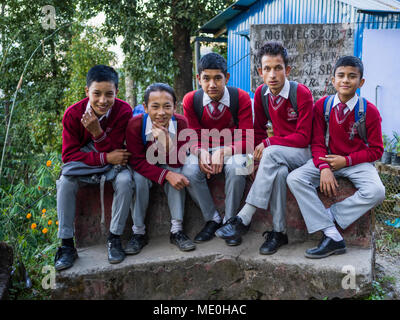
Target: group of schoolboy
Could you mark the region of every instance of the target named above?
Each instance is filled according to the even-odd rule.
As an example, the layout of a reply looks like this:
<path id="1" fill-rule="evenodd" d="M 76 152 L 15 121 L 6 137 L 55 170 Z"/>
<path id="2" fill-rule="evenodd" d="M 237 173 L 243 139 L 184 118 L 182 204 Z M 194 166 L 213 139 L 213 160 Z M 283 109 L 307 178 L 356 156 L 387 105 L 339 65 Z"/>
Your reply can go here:
<path id="1" fill-rule="evenodd" d="M 346 245 L 335 225 L 335 221 L 343 230 L 384 199 L 385 189 L 373 164 L 383 153 L 380 115 L 376 107 L 355 93 L 364 83 L 362 62 L 355 56 L 344 56 L 336 62 L 332 79 L 336 94 L 319 99 L 314 106 L 311 91 L 304 85 L 287 79 L 291 70 L 286 49 L 279 42 L 269 42 L 260 48 L 257 57 L 260 65 L 258 71 L 264 83 L 256 89 L 254 100 L 254 123 L 251 100 L 247 92 L 227 85 L 229 75 L 225 58 L 212 52 L 200 60 L 197 78 L 201 88 L 186 94 L 183 100 L 184 115 L 176 114 L 177 100 L 173 90 L 168 84 L 154 83 L 146 89 L 144 97 L 144 113 L 132 117 L 132 108 L 118 97 L 118 75 L 111 67 L 100 65 L 94 67 L 87 73 L 86 98 L 69 107 L 64 114 L 63 122 L 62 173 L 57 183 L 57 206 L 61 244 L 55 256 L 55 269 L 61 270 L 71 267 L 78 256 L 73 240 L 76 194 L 82 184 L 111 182 L 114 190 L 111 221 L 107 241 L 109 263 L 119 263 L 129 254 L 138 254 L 148 242 L 145 225 L 145 219 L 152 183 L 162 185 L 166 194 L 171 215 L 170 242 L 183 251 L 195 250 L 195 244 L 211 240 L 215 236 L 224 239 L 229 246 L 240 245 L 257 209 L 269 207 L 273 218 L 272 231 L 265 233 L 265 240 L 259 250 L 260 254 L 271 255 L 288 242 L 285 219 L 287 184 L 297 200 L 309 233 L 322 231 L 323 236 L 317 247 L 306 250 L 306 258 L 321 258 L 346 252 Z M 201 210 L 205 224 L 193 241 L 182 231 L 186 189 Z M 347 177 L 355 186 L 358 192 L 326 209 L 318 196 L 317 188 L 327 196 L 336 195 L 338 188 L 337 177 Z M 225 176 L 225 215 L 222 219 L 216 208 L 206 180 L 222 171 Z M 258 168 L 244 206 L 238 213 L 246 182 L 246 175 L 242 173 L 248 162 L 246 151 L 252 143 L 252 157 Z M 130 209 L 133 221 L 133 236 L 123 249 L 121 238 Z M 213 137 L 212 132 L 222 133 Z"/>

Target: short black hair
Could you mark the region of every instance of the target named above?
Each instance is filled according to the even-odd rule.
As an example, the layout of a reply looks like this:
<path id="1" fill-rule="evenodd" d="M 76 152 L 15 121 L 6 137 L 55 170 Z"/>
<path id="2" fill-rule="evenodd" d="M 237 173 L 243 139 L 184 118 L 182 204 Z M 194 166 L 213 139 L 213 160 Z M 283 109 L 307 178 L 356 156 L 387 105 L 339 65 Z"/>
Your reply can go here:
<path id="1" fill-rule="evenodd" d="M 285 67 L 288 66 L 288 62 L 289 62 L 287 50 L 283 47 L 282 43 L 275 41 L 271 41 L 266 43 L 260 48 L 259 49 L 257 53 L 257 60 L 261 68 L 261 62 L 264 55 L 274 56 L 281 55 L 283 59 Z"/>
<path id="2" fill-rule="evenodd" d="M 118 89 L 118 85 L 119 79 L 118 74 L 112 67 L 104 65 L 96 65 L 90 69 L 87 74 L 86 81 L 86 86 L 89 88 L 92 82 L 105 82 L 103 81 L 115 83 L 114 84 L 116 89 Z"/>
<path id="3" fill-rule="evenodd" d="M 153 83 L 146 88 L 144 96 L 144 102 L 147 107 L 149 98 L 151 92 L 162 91 L 164 91 L 168 93 L 173 97 L 174 105 L 176 104 L 177 100 L 174 90 L 172 87 L 165 83 Z"/>
<path id="4" fill-rule="evenodd" d="M 208 69 L 219 69 L 226 77 L 227 73 L 227 62 L 224 57 L 216 53 L 212 52 L 205 55 L 200 59 L 198 67 L 198 74 L 200 75 L 203 70 Z"/>
<path id="5" fill-rule="evenodd" d="M 358 68 L 358 69 L 360 73 L 360 80 L 361 78 L 362 80 L 363 76 L 364 69 L 362 61 L 357 57 L 353 56 L 343 56 L 338 59 L 335 65 L 333 72 L 333 76 L 335 76 L 335 75 L 337 68 L 349 66 Z"/>

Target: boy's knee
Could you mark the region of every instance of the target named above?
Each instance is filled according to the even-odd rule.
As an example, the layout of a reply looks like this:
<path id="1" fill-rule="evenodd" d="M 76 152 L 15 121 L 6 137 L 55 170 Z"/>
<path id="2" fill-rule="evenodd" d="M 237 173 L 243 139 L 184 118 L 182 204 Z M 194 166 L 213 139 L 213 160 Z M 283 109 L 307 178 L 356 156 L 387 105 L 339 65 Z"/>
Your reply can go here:
<path id="1" fill-rule="evenodd" d="M 290 188 L 295 188 L 300 182 L 300 175 L 299 175 L 297 170 L 293 170 L 295 171 L 290 172 L 287 177 L 286 179 L 287 183 Z"/>
<path id="2" fill-rule="evenodd" d="M 204 175 L 201 171 L 199 166 L 196 164 L 187 164 L 183 166 L 181 173 L 183 175 L 190 181 L 199 181 L 204 180 Z"/>

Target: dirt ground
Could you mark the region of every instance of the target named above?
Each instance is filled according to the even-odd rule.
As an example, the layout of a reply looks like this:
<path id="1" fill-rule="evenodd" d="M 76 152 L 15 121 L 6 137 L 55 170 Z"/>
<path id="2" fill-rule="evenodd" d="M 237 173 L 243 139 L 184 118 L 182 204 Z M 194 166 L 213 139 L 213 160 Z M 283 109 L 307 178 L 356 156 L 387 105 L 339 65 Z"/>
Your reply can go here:
<path id="1" fill-rule="evenodd" d="M 384 300 L 400 300 L 400 255 L 393 256 L 387 253 L 376 252 L 376 281 L 379 282 L 384 292 Z"/>

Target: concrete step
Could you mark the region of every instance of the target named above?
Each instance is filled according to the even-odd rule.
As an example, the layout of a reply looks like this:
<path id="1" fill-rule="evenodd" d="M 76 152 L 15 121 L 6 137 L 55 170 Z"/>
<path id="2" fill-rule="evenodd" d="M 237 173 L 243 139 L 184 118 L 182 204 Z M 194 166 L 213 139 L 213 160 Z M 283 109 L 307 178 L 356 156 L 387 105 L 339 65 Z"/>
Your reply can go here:
<path id="1" fill-rule="evenodd" d="M 51 294 L 53 299 L 216 299 L 290 299 L 357 298 L 370 294 L 374 260 L 374 253 L 372 249 L 349 246 L 346 254 L 316 260 L 304 258 L 305 250 L 316 245 L 315 241 L 291 243 L 282 247 L 276 254 L 269 256 L 260 255 L 258 251 L 264 240 L 260 233 L 251 231 L 243 237 L 243 243 L 236 247 L 228 247 L 223 240 L 216 238 L 206 243 L 198 244 L 195 251 L 183 252 L 170 243 L 167 236 L 151 238 L 149 243 L 139 255 L 129 256 L 120 264 L 112 265 L 107 262 L 106 244 L 78 249 L 79 257 L 72 268 L 56 273 L 56 287 Z"/>

